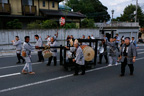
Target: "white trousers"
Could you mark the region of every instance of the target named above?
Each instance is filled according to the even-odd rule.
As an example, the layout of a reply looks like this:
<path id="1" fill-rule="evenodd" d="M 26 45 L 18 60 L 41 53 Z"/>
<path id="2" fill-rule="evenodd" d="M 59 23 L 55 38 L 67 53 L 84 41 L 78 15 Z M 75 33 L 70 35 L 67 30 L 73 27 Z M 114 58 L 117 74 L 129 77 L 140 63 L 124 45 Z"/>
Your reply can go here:
<path id="1" fill-rule="evenodd" d="M 23 69 L 24 70 L 30 72 L 32 72 L 32 67 L 31 60 L 30 56 L 26 57 L 25 58 L 26 63 Z"/>
<path id="2" fill-rule="evenodd" d="M 30 72 L 32 72 L 32 66 L 31 62 L 27 62 L 24 67 L 23 70 Z"/>

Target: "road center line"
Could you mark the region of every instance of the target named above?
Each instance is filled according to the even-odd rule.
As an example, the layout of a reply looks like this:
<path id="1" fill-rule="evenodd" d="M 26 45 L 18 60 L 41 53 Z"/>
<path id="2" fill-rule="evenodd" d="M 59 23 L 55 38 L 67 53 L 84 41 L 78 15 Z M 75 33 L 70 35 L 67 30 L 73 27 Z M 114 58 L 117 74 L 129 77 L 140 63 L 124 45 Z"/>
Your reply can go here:
<path id="1" fill-rule="evenodd" d="M 32 86 L 41 84 L 46 83 L 53 81 L 54 81 L 66 78 L 71 77 L 74 75 L 72 74 L 68 74 L 70 75 L 61 76 L 54 78 L 40 81 L 36 82 L 23 85 L 15 87 L 8 88 L 6 89 L 0 90 L 0 93 L 6 92 L 19 89 Z M 104 67 L 96 68 L 91 70 L 85 71 L 88 72 L 86 73 L 91 72 L 99 70 L 104 69 L 111 67 L 112 66 L 105 66 Z M 144 57 L 136 59 L 136 61 L 139 60 L 144 59 Z M 120 63 L 119 62 L 119 64 L 120 64 Z M 113 66 L 114 66 L 114 65 L 113 64 Z"/>

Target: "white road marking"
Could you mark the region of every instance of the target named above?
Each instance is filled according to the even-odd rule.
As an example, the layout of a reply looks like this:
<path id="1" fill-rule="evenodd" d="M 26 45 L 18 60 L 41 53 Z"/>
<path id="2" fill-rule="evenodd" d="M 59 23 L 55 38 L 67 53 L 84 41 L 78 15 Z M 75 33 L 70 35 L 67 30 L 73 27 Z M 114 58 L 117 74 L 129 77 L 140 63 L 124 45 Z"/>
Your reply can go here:
<path id="1" fill-rule="evenodd" d="M 137 54 L 143 54 L 144 52 L 140 52 Z"/>
<path id="2" fill-rule="evenodd" d="M 8 77 L 13 76 L 14 76 L 22 74 L 19 72 L 18 73 L 14 73 L 5 75 L 0 76 L 0 78 Z"/>
<path id="3" fill-rule="evenodd" d="M 54 81 L 66 78 L 71 77 L 74 75 L 72 74 L 68 74 L 70 75 L 61 76 L 54 78 L 40 81 L 32 83 L 26 84 L 20 86 L 8 88 L 6 89 L 0 90 L 0 93 L 11 91 L 23 88 L 32 86 L 41 84 L 46 83 L 53 81 Z M 96 68 L 91 70 L 85 71 L 88 72 L 86 73 L 91 72 L 99 70 L 104 69 L 111 67 L 112 66 L 105 66 L 104 67 Z M 144 59 L 144 57 L 136 59 L 136 61 L 139 60 Z M 113 66 L 115 66 L 114 64 Z M 120 63 L 119 64 L 120 66 Z"/>
<path id="4" fill-rule="evenodd" d="M 18 67 L 24 66 L 24 64 L 22 65 L 16 65 L 12 66 L 0 67 L 0 70 L 5 69 Z M 42 62 L 32 63 L 32 65 L 36 65 L 48 62 L 49 61 L 44 61 L 46 62 Z M 59 60 L 58 60 L 56 61 L 61 61 Z M 52 60 L 52 62 L 53 62 L 53 61 Z"/>
<path id="5" fill-rule="evenodd" d="M 137 49 L 137 51 L 139 51 L 144 50 L 144 49 Z"/>

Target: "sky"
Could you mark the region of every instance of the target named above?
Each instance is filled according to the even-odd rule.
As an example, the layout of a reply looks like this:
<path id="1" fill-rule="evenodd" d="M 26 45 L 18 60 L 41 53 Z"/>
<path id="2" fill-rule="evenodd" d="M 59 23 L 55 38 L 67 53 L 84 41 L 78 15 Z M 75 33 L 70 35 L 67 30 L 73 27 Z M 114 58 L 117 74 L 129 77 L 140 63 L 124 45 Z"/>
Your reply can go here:
<path id="1" fill-rule="evenodd" d="M 136 4 L 136 0 L 100 0 L 103 5 L 106 6 L 107 6 L 109 14 L 111 15 L 111 13 L 112 15 L 111 10 L 114 10 L 114 18 L 121 16 L 119 15 L 124 13 L 123 12 L 123 11 L 125 7 L 131 4 Z M 138 4 L 143 8 L 143 13 L 144 11 L 144 0 L 138 0 Z"/>
<path id="2" fill-rule="evenodd" d="M 102 4 L 108 8 L 108 12 L 111 16 L 111 13 L 112 15 L 111 10 L 114 10 L 114 18 L 121 16 L 119 15 L 124 13 L 123 12 L 123 11 L 125 7 L 131 4 L 136 4 L 136 0 L 99 0 Z M 138 4 L 142 7 L 144 13 L 144 0 L 138 0 Z M 63 4 L 62 2 L 61 4 Z"/>

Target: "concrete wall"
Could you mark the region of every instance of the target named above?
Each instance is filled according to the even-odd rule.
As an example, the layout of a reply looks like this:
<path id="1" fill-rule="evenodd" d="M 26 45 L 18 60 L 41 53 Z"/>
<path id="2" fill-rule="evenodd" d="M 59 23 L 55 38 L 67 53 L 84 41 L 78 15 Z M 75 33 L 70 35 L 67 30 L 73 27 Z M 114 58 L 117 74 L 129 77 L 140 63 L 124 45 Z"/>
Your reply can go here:
<path id="1" fill-rule="evenodd" d="M 45 41 L 45 39 L 47 36 L 48 35 L 54 36 L 54 35 L 57 31 L 57 29 L 53 29 L 51 30 L 0 30 L 0 50 L 7 49 L 12 49 L 15 47 L 11 45 L 11 43 L 12 45 L 11 40 L 14 40 L 15 38 L 15 36 L 19 36 L 22 41 L 24 41 L 24 37 L 28 35 L 29 37 L 30 35 L 31 43 L 34 43 L 35 41 L 34 35 L 37 34 L 42 37 L 43 41 Z M 83 34 L 87 36 L 85 37 L 87 37 L 92 34 L 95 35 L 93 36 L 98 38 L 100 36 L 99 34 L 99 30 L 95 29 L 70 29 L 68 30 L 60 29 L 58 33 L 59 33 L 58 38 L 59 46 L 60 44 L 64 45 L 64 35 L 66 40 L 67 36 L 68 35 L 72 35 L 76 38 L 81 38 Z"/>

